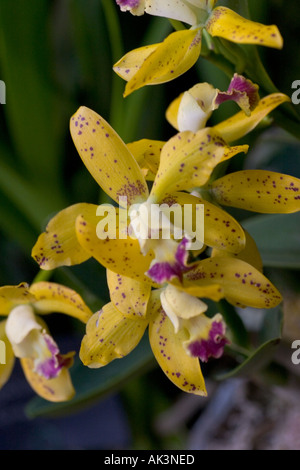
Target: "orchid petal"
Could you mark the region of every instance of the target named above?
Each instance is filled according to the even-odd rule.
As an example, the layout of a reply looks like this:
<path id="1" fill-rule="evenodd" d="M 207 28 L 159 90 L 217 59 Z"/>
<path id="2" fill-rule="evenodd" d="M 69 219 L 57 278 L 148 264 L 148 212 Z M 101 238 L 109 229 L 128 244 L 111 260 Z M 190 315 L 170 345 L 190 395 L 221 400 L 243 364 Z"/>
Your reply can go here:
<path id="1" fill-rule="evenodd" d="M 194 293 L 197 294 L 197 285 L 202 288 L 214 284 L 221 287 L 224 297 L 229 301 L 237 305 L 259 308 L 271 308 L 277 306 L 282 300 L 280 293 L 264 275 L 251 265 L 239 259 L 231 257 L 220 257 L 206 258 L 202 261 L 193 269 L 184 275 L 183 284 L 183 289 L 188 292 L 188 287 L 194 288 Z"/>
<path id="2" fill-rule="evenodd" d="M 88 322 L 86 328 L 86 333 L 82 341 L 80 352 L 80 357 L 84 365 L 86 365 L 91 368 L 98 368 L 104 366 L 117 358 L 121 358 L 127 355 L 137 346 L 143 335 L 148 324 L 148 321 L 140 317 L 130 318 L 119 311 L 112 303 L 108 303 L 98 312 L 94 314 Z"/>
<path id="3" fill-rule="evenodd" d="M 140 16 L 144 14 L 145 6 L 145 0 L 116 0 L 116 2 L 120 7 L 121 11 L 125 12 L 126 11 L 131 11 L 129 12 L 136 16 Z"/>
<path id="4" fill-rule="evenodd" d="M 186 392 L 202 396 L 207 396 L 205 382 L 201 370 L 198 358 L 193 358 L 186 354 L 183 344 L 188 338 L 188 334 L 182 330 L 175 334 L 173 325 L 161 306 L 160 301 L 152 299 L 152 303 L 150 307 L 151 317 L 149 325 L 149 334 L 150 344 L 154 355 L 158 363 L 166 375 L 177 387 Z"/>
<path id="5" fill-rule="evenodd" d="M 78 215 L 87 213 L 91 214 L 95 214 L 97 209 L 96 205 L 84 203 L 78 203 L 64 209 L 57 214 L 51 219 L 43 233 L 39 236 L 37 241 L 32 250 L 32 256 L 43 270 L 50 270 L 62 266 L 70 266 L 79 264 L 90 258 L 89 253 L 84 250 L 77 240 L 75 229 L 75 222 Z"/>
<path id="6" fill-rule="evenodd" d="M 217 7 L 212 12 L 206 24 L 205 28 L 210 35 L 214 36 L 218 36 L 233 42 L 241 44 L 254 44 L 281 49 L 283 46 L 283 39 L 276 25 L 269 26 L 246 19 L 239 15 L 235 12 L 225 7 Z"/>
<path id="7" fill-rule="evenodd" d="M 183 0 L 168 0 L 168 2 L 163 2 L 160 0 L 146 0 L 146 5 L 145 12 L 152 15 L 157 16 L 164 17 L 181 21 L 190 25 L 193 25 L 197 23 L 196 9 L 193 9 L 190 5 L 191 2 Z M 197 1 L 197 7 L 199 7 L 199 1 Z"/>
<path id="8" fill-rule="evenodd" d="M 35 297 L 29 292 L 29 285 L 26 283 L 21 283 L 16 286 L 6 286 L 0 287 L 0 315 L 8 315 L 13 307 L 22 304 L 27 304 L 35 301 Z"/>
<path id="9" fill-rule="evenodd" d="M 143 283 L 136 280 L 109 270 L 107 270 L 107 280 L 110 293 L 110 299 L 117 309 L 126 316 L 135 317 L 146 317 L 148 301 L 150 296 L 151 288 L 150 284 Z"/>
<path id="10" fill-rule="evenodd" d="M 212 184 L 212 193 L 217 202 L 222 205 L 231 206 L 261 213 L 292 213 L 300 210 L 300 179 L 284 174 L 263 170 L 245 170 L 228 174 L 216 180 Z"/>
<path id="11" fill-rule="evenodd" d="M 34 359 L 30 358 L 23 358 L 20 360 L 23 371 L 28 382 L 34 391 L 45 400 L 53 402 L 61 402 L 70 400 L 74 397 L 75 393 L 74 387 L 73 387 L 70 374 L 67 368 L 62 368 L 59 375 L 56 377 L 51 379 L 47 379 L 35 371 Z"/>
<path id="12" fill-rule="evenodd" d="M 128 82 L 130 81 L 141 67 L 146 59 L 159 47 L 160 43 L 149 45 L 140 47 L 133 50 L 124 55 L 113 67 L 114 72 L 123 79 Z"/>
<path id="13" fill-rule="evenodd" d="M 115 72 L 121 75 L 121 71 L 128 70 L 127 74 L 122 72 L 122 78 L 129 80 L 125 88 L 124 96 L 127 96 L 134 91 L 146 85 L 150 85 L 164 83 L 172 80 L 183 74 L 193 66 L 199 57 L 201 49 L 201 29 L 190 29 L 173 32 L 161 43 L 152 48 L 152 52 L 148 55 L 149 49 L 140 48 L 125 55 L 114 67 Z M 132 77 L 132 68 L 133 64 L 135 72 Z"/>
<path id="14" fill-rule="evenodd" d="M 252 112 L 250 116 L 245 116 L 245 113 L 242 111 L 214 126 L 213 129 L 217 133 L 227 142 L 233 142 L 241 138 L 250 132 L 273 110 L 282 103 L 290 101 L 290 99 L 287 95 L 280 93 L 273 93 L 261 99 L 256 107 Z"/>
<path id="15" fill-rule="evenodd" d="M 225 101 L 232 100 L 236 102 L 244 112 L 248 116 L 250 116 L 252 111 L 255 109 L 259 102 L 259 96 L 258 91 L 259 87 L 251 81 L 242 76 L 235 73 L 226 92 L 222 92 L 218 90 L 218 93 L 215 102 L 215 106 L 216 108 Z"/>
<path id="16" fill-rule="evenodd" d="M 229 147 L 218 134 L 216 134 L 212 128 L 200 129 L 197 133 L 187 131 L 177 134 L 168 141 L 162 149 L 159 168 L 151 190 L 150 199 L 154 202 L 160 201 L 165 195 L 176 191 L 192 189 L 194 187 L 205 185 L 208 181 L 214 168 L 221 162 L 232 157 L 240 152 L 245 152 L 249 149 L 247 145 L 233 147 Z"/>
<path id="17" fill-rule="evenodd" d="M 192 207 L 193 221 L 196 221 L 196 209 L 197 205 L 202 204 L 204 205 L 204 244 L 210 247 L 221 250 L 227 251 L 231 253 L 238 253 L 245 248 L 245 234 L 243 229 L 239 223 L 229 214 L 216 205 L 211 203 L 200 197 L 192 194 L 181 192 L 177 192 L 167 197 L 162 201 L 170 205 L 179 204 L 183 207 L 183 214 L 184 212 L 184 206 L 189 205 Z"/>
<path id="18" fill-rule="evenodd" d="M 125 276 L 130 277 L 138 281 L 152 283 L 152 282 L 145 274 L 153 258 L 153 254 L 142 255 L 138 240 L 127 237 L 123 239 L 119 237 L 111 238 L 109 233 L 102 237 L 100 233 L 97 234 L 97 226 L 99 222 L 99 218 L 95 215 L 88 217 L 85 215 L 79 216 L 76 222 L 76 229 L 78 240 L 82 247 L 94 258 L 105 267 L 110 270 Z M 117 231 L 119 221 L 117 216 Z"/>
<path id="19" fill-rule="evenodd" d="M 224 250 L 213 248 L 211 253 L 211 257 L 220 256 L 224 257 L 225 256 L 237 258 L 242 260 L 250 264 L 255 267 L 258 271 L 263 272 L 263 262 L 255 241 L 251 235 L 244 229 L 245 239 L 245 247 L 241 251 L 237 253 L 233 253 L 228 250 Z"/>
<path id="20" fill-rule="evenodd" d="M 123 141 L 107 122 L 95 112 L 85 107 L 80 107 L 70 121 L 70 130 L 74 143 L 81 158 L 86 167 L 100 187 L 113 199 L 119 203 L 119 197 L 127 197 L 129 204 L 136 202 L 140 199 L 147 198 L 148 194 L 148 189 L 143 175 L 139 166 Z"/>
<path id="21" fill-rule="evenodd" d="M 79 294 L 70 288 L 53 282 L 38 282 L 32 284 L 29 289 L 30 293 L 35 296 L 34 308 L 37 313 L 44 314 L 55 312 L 63 313 L 71 316 L 85 323 L 92 316 L 92 312 L 85 303 Z"/>
<path id="22" fill-rule="evenodd" d="M 135 142 L 128 143 L 127 146 L 139 165 L 146 174 L 146 179 L 149 179 L 149 172 L 151 175 L 151 180 L 156 175 L 159 165 L 160 156 L 162 148 L 165 143 L 164 141 L 160 141 L 147 139 L 143 139 Z"/>
<path id="23" fill-rule="evenodd" d="M 5 332 L 6 320 L 0 322 L 0 390 L 6 384 L 10 377 L 14 367 L 15 361 L 15 357 L 10 343 Z M 4 358 L 4 363 L 3 361 Z"/>

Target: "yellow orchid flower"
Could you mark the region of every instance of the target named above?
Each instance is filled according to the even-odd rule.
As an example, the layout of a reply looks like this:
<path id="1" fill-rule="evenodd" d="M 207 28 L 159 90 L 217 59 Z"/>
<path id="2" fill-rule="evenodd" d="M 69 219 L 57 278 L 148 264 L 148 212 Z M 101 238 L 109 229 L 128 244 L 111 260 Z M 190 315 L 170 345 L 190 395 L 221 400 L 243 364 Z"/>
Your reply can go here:
<path id="1" fill-rule="evenodd" d="M 152 85 L 167 82 L 176 78 L 184 73 L 192 67 L 200 56 L 202 34 L 203 28 L 212 36 L 220 37 L 239 44 L 253 44 L 282 49 L 283 41 L 276 25 L 267 26 L 244 18 L 227 7 L 214 7 L 216 1 L 192 0 L 116 0 L 122 11 L 129 11 L 134 15 L 140 15 L 145 12 L 151 15 L 165 17 L 183 22 L 190 26 L 190 29 L 182 30 L 171 33 L 163 42 L 138 48 L 126 54 L 114 66 L 114 71 L 127 82 L 124 93 L 124 97 L 146 85 Z"/>
<path id="2" fill-rule="evenodd" d="M 207 394 L 200 363 L 206 362 L 211 358 L 221 358 L 225 345 L 230 342 L 222 316 L 218 312 L 211 318 L 206 315 L 207 305 L 198 297 L 211 299 L 217 301 L 224 298 L 235 305 L 242 306 L 248 305 L 260 308 L 271 308 L 279 304 L 282 299 L 280 293 L 264 275 L 245 261 L 222 256 L 198 262 L 194 269 L 184 275 L 183 283 L 169 283 L 163 288 L 151 290 L 150 285 L 107 270 L 107 277 L 111 301 L 91 317 L 86 326 L 86 333 L 81 343 L 80 356 L 83 364 L 91 368 L 100 368 L 114 360 L 122 358 L 131 352 L 139 343 L 147 328 L 151 347 L 156 360 L 166 375 L 177 387 L 186 392 L 202 396 Z"/>
<path id="3" fill-rule="evenodd" d="M 76 204 L 62 211 L 49 222 L 45 232 L 41 234 L 32 251 L 32 255 L 39 264 L 42 269 L 51 269 L 63 265 L 70 265 L 80 263 L 93 256 L 107 268 L 114 271 L 149 283 L 160 284 L 174 276 L 178 276 L 187 269 L 187 241 L 193 234 L 184 232 L 179 243 L 171 237 L 162 240 L 147 235 L 144 239 L 139 233 L 139 228 L 146 224 L 142 215 L 153 204 L 159 205 L 169 193 L 182 189 L 191 181 L 193 185 L 199 186 L 207 183 L 214 168 L 221 162 L 248 148 L 247 146 L 229 146 L 211 129 L 204 129 L 193 135 L 189 132 L 178 134 L 176 138 L 180 144 L 175 146 L 174 139 L 164 145 L 161 154 L 161 163 L 172 154 L 173 164 L 166 162 L 168 167 L 158 172 L 153 183 L 155 190 L 150 193 L 143 173 L 131 151 L 106 121 L 95 112 L 82 106 L 71 119 L 70 124 L 71 135 L 79 154 L 87 168 L 100 186 L 121 207 L 115 208 L 110 205 Z M 244 248 L 241 239 L 236 244 L 232 240 L 236 235 L 233 231 L 228 242 L 238 249 Z M 220 243 L 224 243 L 224 236 L 219 244 L 216 231 L 213 247 L 220 247 Z M 150 229 L 159 233 L 163 227 L 150 225 Z M 165 273 L 160 275 L 157 269 L 160 265 Z M 203 241 L 209 241 L 209 236 L 205 236 Z M 194 172 L 196 164 L 200 171 Z M 183 176 L 181 182 L 177 175 Z M 137 263 L 137 257 L 143 259 Z"/>
<path id="4" fill-rule="evenodd" d="M 61 354 L 57 345 L 48 331 L 47 325 L 40 316 L 53 312 L 65 313 L 85 323 L 93 314 L 79 295 L 71 289 L 55 283 L 45 282 L 36 282 L 30 286 L 25 283 L 15 286 L 5 286 L 0 288 L 0 315 L 8 318 L 0 322 L 0 338 L 6 346 L 6 363 L 0 366 L 0 387 L 4 385 L 10 377 L 14 365 L 15 357 L 19 358 L 27 381 L 36 393 L 46 400 L 56 402 L 70 400 L 75 394 L 70 375 L 68 370 L 73 362 L 73 352 Z"/>
<path id="5" fill-rule="evenodd" d="M 113 360 L 124 357 L 132 351 L 138 344 L 148 327 L 150 344 L 154 355 L 162 369 L 170 380 L 183 391 L 202 396 L 206 395 L 205 383 L 200 366 L 199 359 L 203 362 L 207 362 L 210 357 L 219 358 L 223 354 L 224 346 L 229 342 L 225 335 L 225 326 L 220 313 L 209 319 L 205 314 L 207 307 L 201 300 L 183 292 L 171 285 L 164 289 L 153 290 L 149 299 L 143 317 L 136 313 L 139 308 L 134 308 L 129 315 L 125 306 L 117 305 L 111 302 L 104 306 L 100 311 L 95 313 L 87 323 L 86 332 L 81 344 L 80 355 L 83 364 L 91 368 L 97 368 L 105 366 Z M 118 282 L 119 287 L 134 300 L 139 297 L 139 293 L 134 290 L 127 293 L 128 279 L 119 277 Z M 124 280 L 127 286 L 122 285 Z"/>

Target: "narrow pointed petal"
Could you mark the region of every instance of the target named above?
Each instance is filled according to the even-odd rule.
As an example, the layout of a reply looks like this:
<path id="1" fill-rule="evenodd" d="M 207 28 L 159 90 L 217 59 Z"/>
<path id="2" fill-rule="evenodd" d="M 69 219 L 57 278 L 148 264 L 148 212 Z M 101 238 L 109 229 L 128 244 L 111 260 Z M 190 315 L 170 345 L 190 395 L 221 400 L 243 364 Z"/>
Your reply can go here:
<path id="1" fill-rule="evenodd" d="M 0 322 L 0 390 L 6 384 L 10 377 L 15 363 L 15 357 L 10 343 L 7 337 L 5 332 L 5 328 L 6 320 Z"/>
<path id="2" fill-rule="evenodd" d="M 206 128 L 195 133 L 187 131 L 177 134 L 168 141 L 162 149 L 159 168 L 151 191 L 150 197 L 153 202 L 158 202 L 166 195 L 181 190 L 188 190 L 198 186 L 202 186 L 207 183 L 214 168 L 221 162 L 232 157 L 240 152 L 245 152 L 249 149 L 247 145 L 232 147 L 228 146 L 219 135 L 214 132 L 211 128 Z"/>
<path id="3" fill-rule="evenodd" d="M 204 287 L 213 284 L 221 286 L 225 298 L 236 305 L 246 306 L 258 308 L 271 308 L 277 306 L 282 300 L 281 295 L 274 285 L 260 272 L 255 268 L 249 264 L 241 260 L 232 257 L 216 257 L 209 258 L 199 262 L 198 266 L 186 274 L 183 281 L 183 288 L 193 286 L 196 293 L 196 286 Z"/>
<path id="4" fill-rule="evenodd" d="M 32 388 L 37 394 L 43 398 L 48 401 L 55 402 L 60 402 L 67 401 L 73 398 L 75 394 L 75 392 L 68 369 L 63 368 L 60 373 L 57 377 L 51 379 L 47 379 L 41 375 L 38 374 L 35 370 L 34 360 L 30 358 L 22 358 L 20 361 L 26 378 L 28 382 Z"/>
<path id="5" fill-rule="evenodd" d="M 182 344 L 188 339 L 188 334 L 184 331 L 180 331 L 175 334 L 173 325 L 162 308 L 160 302 L 155 301 L 151 308 L 151 318 L 149 326 L 149 334 L 150 344 L 154 355 L 158 363 L 166 375 L 177 387 L 185 392 L 191 393 L 202 396 L 207 395 L 204 379 L 201 370 L 198 358 L 188 356 Z"/>
<path id="6" fill-rule="evenodd" d="M 124 357 L 128 354 L 137 346 L 143 335 L 148 324 L 148 321 L 142 318 L 135 317 L 134 319 L 128 317 L 122 314 L 111 302 L 104 306 L 102 310 L 94 314 L 88 322 L 86 329 L 86 334 L 82 341 L 80 352 L 80 357 L 84 365 L 94 368 L 98 368 L 106 365 L 115 359 Z"/>
<path id="7" fill-rule="evenodd" d="M 71 266 L 79 264 L 90 258 L 89 253 L 85 251 L 79 243 L 76 236 L 75 225 L 76 218 L 81 214 L 96 214 L 97 206 L 92 204 L 82 203 L 78 203 L 64 209 L 57 214 L 51 219 L 43 233 L 39 236 L 37 241 L 32 250 L 32 256 L 42 269 L 49 270 L 62 266 Z"/>
<path id="8" fill-rule="evenodd" d="M 151 281 L 145 274 L 149 267 L 154 255 L 150 253 L 144 256 L 141 252 L 138 240 L 127 237 L 125 239 L 115 238 L 110 238 L 109 235 L 101 238 L 97 235 L 97 225 L 100 219 L 93 215 L 88 218 L 84 215 L 78 217 L 76 224 L 76 228 L 78 240 L 82 247 L 94 258 L 105 267 L 110 270 L 125 276 L 130 277 L 138 281 L 151 283 Z"/>
<path id="9" fill-rule="evenodd" d="M 147 312 L 147 308 L 151 290 L 150 284 L 143 283 L 123 275 L 118 274 L 107 269 L 107 280 L 110 293 L 110 299 L 117 309 L 126 316 L 135 317 L 145 317 Z"/>
<path id="10" fill-rule="evenodd" d="M 180 76 L 192 67 L 199 57 L 201 49 L 201 29 L 188 30 L 183 30 L 172 33 L 161 43 L 145 58 L 145 53 L 141 54 L 141 60 L 135 63 L 137 70 L 128 82 L 125 88 L 124 98 L 134 91 L 146 85 L 151 85 L 164 83 L 172 80 Z M 119 67 L 126 68 L 127 62 L 132 65 L 132 59 L 130 56 L 132 53 L 128 53 L 122 60 L 122 65 L 116 64 L 113 70 L 117 71 Z M 137 51 L 133 51 L 134 56 L 137 56 Z M 129 72 L 126 78 L 132 74 Z"/>
<path id="11" fill-rule="evenodd" d="M 167 197 L 161 202 L 165 202 L 170 205 L 179 204 L 183 207 L 183 215 L 184 213 L 184 205 L 191 205 L 193 217 L 193 221 L 196 221 L 196 211 L 197 205 L 204 204 L 204 244 L 210 247 L 231 253 L 238 253 L 244 249 L 246 240 L 244 231 L 240 224 L 229 214 L 216 205 L 209 202 L 197 196 L 187 193 L 181 192 L 177 192 Z"/>
<path id="12" fill-rule="evenodd" d="M 55 312 L 63 313 L 71 316 L 85 323 L 92 316 L 92 312 L 83 300 L 79 294 L 72 289 L 56 283 L 50 282 L 38 282 L 31 285 L 29 290 L 35 297 L 34 308 L 37 313 L 44 314 Z"/>
<path id="13" fill-rule="evenodd" d="M 29 285 L 26 283 L 20 283 L 19 285 L 13 286 L 4 286 L 0 287 L 0 316 L 8 315 L 13 307 L 19 305 L 34 302 L 35 298 L 29 291 Z"/>
<path id="14" fill-rule="evenodd" d="M 149 179 L 148 175 L 149 171 L 154 178 L 159 166 L 160 156 L 162 148 L 165 143 L 164 141 L 160 141 L 147 139 L 143 139 L 138 141 L 127 144 L 127 146 L 134 157 L 138 163 L 141 169 L 145 172 L 147 181 Z"/>
<path id="15" fill-rule="evenodd" d="M 148 194 L 148 189 L 143 175 L 139 166 L 123 141 L 109 124 L 100 116 L 96 112 L 85 107 L 80 107 L 70 121 L 70 130 L 74 143 L 81 158 L 86 167 L 95 180 L 104 191 L 114 200 L 119 204 L 119 198 L 127 196 L 128 204 L 136 202 L 140 199 L 147 198 Z"/>
<path id="16" fill-rule="evenodd" d="M 214 126 L 214 131 L 220 135 L 226 142 L 233 142 L 241 138 L 250 132 L 272 111 L 282 103 L 290 101 L 290 99 L 287 95 L 280 93 L 275 93 L 267 96 L 259 101 L 258 105 L 252 112 L 250 116 L 246 116 L 243 111 L 237 112 L 234 116 L 229 118 Z"/>
<path id="17" fill-rule="evenodd" d="M 205 27 L 209 34 L 213 36 L 218 36 L 233 42 L 241 44 L 254 44 L 281 49 L 283 46 L 283 39 L 276 25 L 267 26 L 244 18 L 233 11 L 225 7 L 218 7 L 213 10 Z"/>
<path id="18" fill-rule="evenodd" d="M 140 47 L 133 50 L 124 55 L 113 67 L 114 72 L 123 79 L 128 82 L 130 81 L 141 67 L 145 60 L 157 49 L 160 44 L 159 43 L 150 45 Z"/>
<path id="19" fill-rule="evenodd" d="M 228 174 L 212 183 L 212 193 L 217 202 L 222 205 L 230 206 L 260 213 L 292 213 L 300 210 L 300 179 L 284 174 L 263 170 L 245 170 Z"/>
<path id="20" fill-rule="evenodd" d="M 261 256 L 259 252 L 255 241 L 251 235 L 244 229 L 244 233 L 246 238 L 244 247 L 241 251 L 237 253 L 233 253 L 228 250 L 221 250 L 214 247 L 211 253 L 211 257 L 220 256 L 224 257 L 225 256 L 237 258 L 242 260 L 250 264 L 255 267 L 258 271 L 263 272 L 263 264 Z"/>

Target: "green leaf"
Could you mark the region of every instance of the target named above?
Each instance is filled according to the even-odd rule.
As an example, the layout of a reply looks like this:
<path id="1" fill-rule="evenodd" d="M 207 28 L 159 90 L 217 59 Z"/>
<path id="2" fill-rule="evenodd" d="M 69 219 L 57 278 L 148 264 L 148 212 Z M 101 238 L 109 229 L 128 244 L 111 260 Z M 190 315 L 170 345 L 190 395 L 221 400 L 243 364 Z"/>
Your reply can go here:
<path id="1" fill-rule="evenodd" d="M 243 226 L 255 240 L 263 260 L 264 266 L 296 269 L 300 269 L 300 237 L 299 233 L 300 221 L 300 213 L 289 214 L 260 215 L 249 218 L 243 222 Z"/>
<path id="2" fill-rule="evenodd" d="M 0 48 L 0 64 L 2 76 L 6 84 L 6 104 L 3 108 L 7 122 L 8 130 L 8 135 L 12 140 L 17 157 L 23 163 L 26 172 L 36 184 L 42 184 L 41 180 L 48 182 L 52 181 L 57 183 L 59 180 L 63 147 L 64 130 L 61 109 L 52 79 L 51 51 L 48 25 L 50 8 L 48 0 L 29 2 L 25 0 L 18 0 L 13 9 L 10 0 L 2 0 L 0 4 L 0 29 L 1 33 Z"/>
<path id="3" fill-rule="evenodd" d="M 25 412 L 29 418 L 34 418 L 47 415 L 56 416 L 76 411 L 94 403 L 102 399 L 109 394 L 118 390 L 130 379 L 138 374 L 147 372 L 154 362 L 147 335 L 145 335 L 139 345 L 127 356 L 121 359 L 116 360 L 104 367 L 99 369 L 90 369 L 86 367 L 78 360 L 70 371 L 76 392 L 75 397 L 68 402 L 62 403 L 54 403 L 48 402 L 39 397 L 35 398 L 29 402 L 25 409 Z"/>
<path id="4" fill-rule="evenodd" d="M 262 341 L 260 345 L 252 352 L 242 351 L 240 355 L 246 358 L 236 367 L 231 370 L 217 373 L 214 377 L 217 380 L 224 380 L 229 378 L 238 376 L 243 377 L 247 377 L 256 374 L 266 367 L 272 360 L 275 350 L 281 339 L 282 321 L 283 314 L 282 313 L 281 308 L 275 308 L 266 312 L 262 328 L 260 333 L 260 337 Z"/>

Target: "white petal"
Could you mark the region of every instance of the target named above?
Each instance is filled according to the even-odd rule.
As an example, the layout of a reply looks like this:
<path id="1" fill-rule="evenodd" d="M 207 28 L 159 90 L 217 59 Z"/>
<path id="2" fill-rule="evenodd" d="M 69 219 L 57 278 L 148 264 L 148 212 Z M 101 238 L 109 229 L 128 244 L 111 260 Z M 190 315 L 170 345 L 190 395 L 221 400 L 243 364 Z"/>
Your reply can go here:
<path id="1" fill-rule="evenodd" d="M 181 21 L 188 24 L 193 25 L 197 24 L 197 17 L 195 13 L 196 8 L 193 7 L 190 2 L 182 0 L 170 0 L 166 1 L 158 0 L 146 0 L 146 7 L 145 9 L 146 13 L 156 16 L 160 16 Z"/>
<path id="2" fill-rule="evenodd" d="M 11 344 L 15 354 L 18 357 L 30 357 L 32 354 L 32 344 L 29 337 L 34 331 L 39 331 L 43 328 L 37 321 L 32 308 L 30 305 L 19 305 L 12 310 L 9 315 L 6 322 L 6 334 Z"/>

